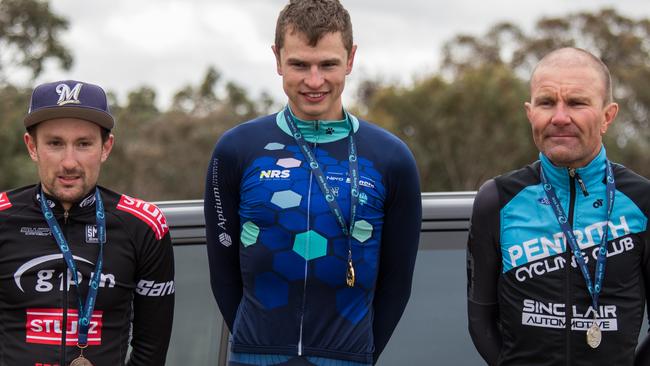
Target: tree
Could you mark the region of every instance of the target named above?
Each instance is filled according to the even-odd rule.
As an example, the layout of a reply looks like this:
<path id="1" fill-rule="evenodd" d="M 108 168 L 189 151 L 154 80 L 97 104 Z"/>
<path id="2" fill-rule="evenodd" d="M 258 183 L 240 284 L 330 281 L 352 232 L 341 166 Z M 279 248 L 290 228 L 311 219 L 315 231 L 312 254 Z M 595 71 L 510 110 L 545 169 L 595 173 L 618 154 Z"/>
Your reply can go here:
<path id="1" fill-rule="evenodd" d="M 612 73 L 615 97 L 621 107 L 619 116 L 605 138 L 609 156 L 646 176 L 650 176 L 650 133 L 648 117 L 650 113 L 650 40 L 650 19 L 635 20 L 624 17 L 612 9 L 604 9 L 596 13 L 581 12 L 561 17 L 540 19 L 529 34 L 514 24 L 505 22 L 494 25 L 482 36 L 460 34 L 449 41 L 443 46 L 441 67 L 438 73 L 422 78 L 411 86 L 401 87 L 370 80 L 361 84 L 359 111 L 403 137 L 415 154 L 421 174 L 423 190 L 455 190 L 476 189 L 488 177 L 517 168 L 534 159 L 535 151 L 522 103 L 529 98 L 528 79 L 534 66 L 545 54 L 559 47 L 570 46 L 585 48 L 603 59 Z"/>
<path id="2" fill-rule="evenodd" d="M 37 76 L 42 72 L 45 61 L 49 59 L 58 60 L 64 69 L 70 69 L 73 59 L 69 51 L 59 40 L 60 32 L 66 30 L 68 26 L 67 20 L 51 12 L 48 1 L 36 0 L 0 0 L 0 51 L 0 83 L 4 83 L 5 78 L 3 72 L 7 66 L 13 66 L 25 68 L 31 71 L 33 77 Z"/>
<path id="3" fill-rule="evenodd" d="M 19 185 L 23 185 L 36 180 L 36 169 L 29 157 L 23 141 L 23 135 L 25 131 L 23 123 L 23 119 L 27 111 L 30 95 L 28 90 L 22 90 L 12 86 L 0 87 L 0 188 L 0 192 L 13 188 Z"/>

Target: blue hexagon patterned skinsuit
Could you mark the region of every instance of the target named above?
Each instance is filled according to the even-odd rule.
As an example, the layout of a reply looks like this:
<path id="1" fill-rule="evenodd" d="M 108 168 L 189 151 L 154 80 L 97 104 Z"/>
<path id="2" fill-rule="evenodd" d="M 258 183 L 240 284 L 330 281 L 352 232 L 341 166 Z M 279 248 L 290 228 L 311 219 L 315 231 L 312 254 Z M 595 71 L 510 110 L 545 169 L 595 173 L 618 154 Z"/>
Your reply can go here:
<path id="1" fill-rule="evenodd" d="M 385 130 L 346 113 L 343 121 L 295 121 L 312 150 L 348 223 L 350 219 L 350 185 L 348 161 L 348 134 L 353 130 L 358 153 L 360 191 L 354 230 L 350 240 L 343 233 L 328 205 L 304 157 L 290 133 L 282 112 L 242 124 L 225 133 L 216 146 L 209 169 L 206 183 L 205 214 L 212 287 L 220 309 L 233 335 L 232 352 L 311 356 L 370 363 L 386 345 L 408 300 L 421 222 L 421 206 L 419 182 L 414 160 L 406 145 Z M 345 285 L 349 249 L 356 274 L 355 287 Z"/>

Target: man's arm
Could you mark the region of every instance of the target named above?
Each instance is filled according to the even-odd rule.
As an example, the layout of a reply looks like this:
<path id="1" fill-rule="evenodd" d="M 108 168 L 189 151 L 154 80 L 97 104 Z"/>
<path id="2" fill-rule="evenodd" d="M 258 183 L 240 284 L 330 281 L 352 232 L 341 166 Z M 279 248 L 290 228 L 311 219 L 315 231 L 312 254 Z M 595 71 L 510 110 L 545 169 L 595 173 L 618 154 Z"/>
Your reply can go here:
<path id="1" fill-rule="evenodd" d="M 394 168 L 390 170 L 390 176 L 387 177 L 389 190 L 387 196 L 384 210 L 385 214 L 381 241 L 379 269 L 373 305 L 374 313 L 373 331 L 375 348 L 374 355 L 374 362 L 376 363 L 399 321 L 410 296 L 413 272 L 418 246 L 421 224 L 421 199 L 418 174 L 414 159 L 406 146 L 400 143 L 400 152 L 393 155 L 395 160 Z"/>
<path id="2" fill-rule="evenodd" d="M 243 294 L 243 286 L 241 276 L 239 257 L 239 193 L 240 175 L 237 162 L 237 147 L 231 143 L 232 139 L 227 132 L 220 140 L 214 150 L 207 172 L 204 201 L 204 208 L 207 248 L 210 271 L 210 280 L 213 293 L 223 317 L 230 330 L 232 331 L 237 310 Z"/>
<path id="3" fill-rule="evenodd" d="M 645 250 L 644 251 L 644 260 L 642 265 L 646 297 L 646 304 L 650 298 L 650 242 L 647 231 L 644 237 Z M 646 334 L 643 340 L 636 350 L 634 366 L 641 366 L 650 365 L 650 334 Z M 650 307 L 647 307 L 648 315 L 650 320 Z"/>
<path id="4" fill-rule="evenodd" d="M 172 243 L 168 232 L 158 241 L 152 231 L 148 231 L 142 250 L 139 254 L 138 267 L 136 271 L 137 280 L 133 303 L 133 322 L 131 346 L 132 350 L 127 366 L 164 365 L 171 333 L 174 309 L 174 260 Z"/>
<path id="5" fill-rule="evenodd" d="M 497 187 L 494 180 L 489 180 L 480 189 L 475 198 L 468 240 L 467 256 L 468 296 L 468 315 L 469 331 L 473 342 L 477 350 L 485 361 L 490 365 L 496 365 L 502 344 L 502 340 L 499 328 L 499 314 L 497 300 L 497 286 L 500 268 L 500 255 L 498 251 L 499 209 L 499 201 Z"/>

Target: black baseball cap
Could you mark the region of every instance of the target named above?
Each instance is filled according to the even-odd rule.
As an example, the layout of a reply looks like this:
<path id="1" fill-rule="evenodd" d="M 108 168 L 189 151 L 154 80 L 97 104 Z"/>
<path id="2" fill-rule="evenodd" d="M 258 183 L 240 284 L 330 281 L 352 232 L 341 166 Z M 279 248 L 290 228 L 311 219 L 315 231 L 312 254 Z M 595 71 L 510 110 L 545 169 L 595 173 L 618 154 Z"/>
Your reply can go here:
<path id="1" fill-rule="evenodd" d="M 106 129 L 111 130 L 116 122 L 110 112 L 105 91 L 98 85 L 72 80 L 65 80 L 38 85 L 33 91 L 28 112 L 23 122 L 26 128 L 47 120 L 58 118 L 78 118 L 92 122 Z"/>

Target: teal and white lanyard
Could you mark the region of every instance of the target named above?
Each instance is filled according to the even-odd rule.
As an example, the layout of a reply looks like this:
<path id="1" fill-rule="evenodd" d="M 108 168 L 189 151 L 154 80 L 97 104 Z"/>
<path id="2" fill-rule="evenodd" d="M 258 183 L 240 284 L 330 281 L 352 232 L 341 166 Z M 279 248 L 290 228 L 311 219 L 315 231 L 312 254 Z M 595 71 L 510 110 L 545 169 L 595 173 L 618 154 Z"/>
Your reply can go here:
<path id="1" fill-rule="evenodd" d="M 106 240 L 106 228 L 104 206 L 100 195 L 99 188 L 95 188 L 96 219 L 99 239 L 99 252 L 93 275 L 89 283 L 89 288 L 85 303 L 85 307 L 80 296 L 78 298 L 78 315 L 79 319 L 78 346 L 85 349 L 87 343 L 89 326 L 97 296 L 103 263 L 103 247 Z M 68 268 L 71 271 L 78 293 L 80 284 L 75 263 L 67 241 L 52 211 L 47 203 L 47 199 L 40 188 L 40 204 L 42 212 L 61 251 Z"/>
<path id="2" fill-rule="evenodd" d="M 348 243 L 348 264 L 346 278 L 346 282 L 349 287 L 353 287 L 355 280 L 355 273 L 352 260 L 352 235 L 354 228 L 359 192 L 359 173 L 356 148 L 353 136 L 353 127 L 348 134 L 349 148 L 348 153 L 349 171 L 349 175 L 351 187 L 350 192 L 351 199 L 350 206 L 350 222 L 349 227 L 346 222 L 342 211 L 319 165 L 313 152 L 298 129 L 288 107 L 284 111 L 284 115 L 288 126 L 302 153 L 308 161 L 310 169 L 315 176 L 319 186 L 331 211 L 334 215 L 343 233 L 347 237 Z"/>

